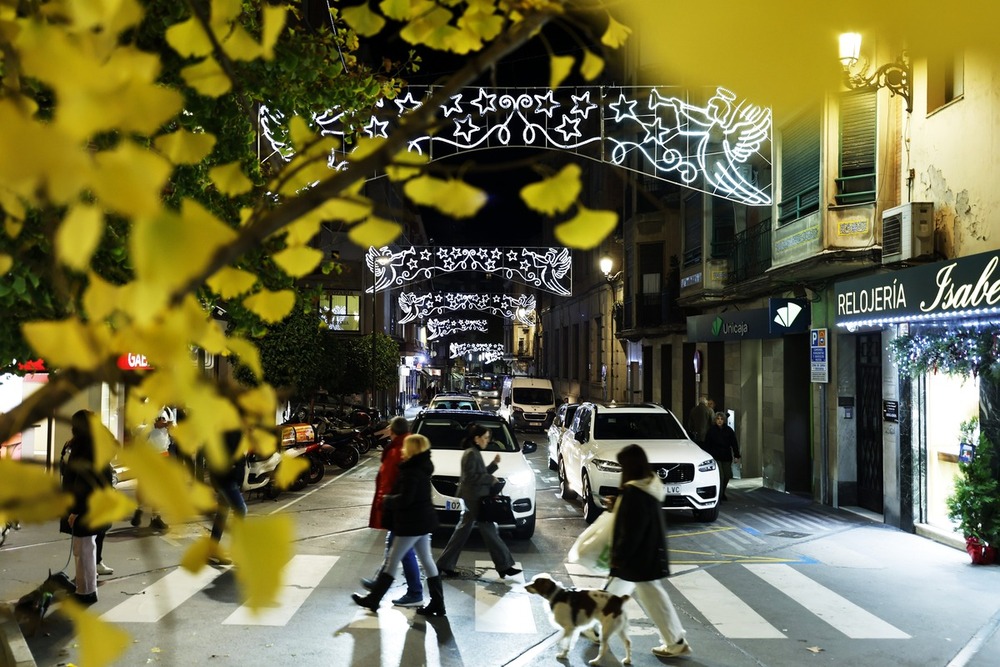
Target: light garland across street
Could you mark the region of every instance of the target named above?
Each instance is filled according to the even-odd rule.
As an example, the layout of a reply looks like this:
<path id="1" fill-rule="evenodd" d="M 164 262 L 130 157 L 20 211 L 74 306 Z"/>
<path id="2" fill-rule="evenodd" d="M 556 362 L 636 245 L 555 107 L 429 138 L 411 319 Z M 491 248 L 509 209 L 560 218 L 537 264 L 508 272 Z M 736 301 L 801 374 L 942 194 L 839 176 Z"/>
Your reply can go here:
<path id="1" fill-rule="evenodd" d="M 429 332 L 428 340 L 432 340 L 453 334 L 472 331 L 484 332 L 488 332 L 488 322 L 484 319 L 431 319 L 427 321 L 427 328 Z"/>
<path id="2" fill-rule="evenodd" d="M 472 310 L 491 313 L 498 316 L 519 321 L 527 326 L 534 324 L 534 313 L 536 306 L 536 298 L 532 295 L 523 294 L 515 295 L 502 294 L 436 293 L 417 294 L 412 292 L 404 292 L 399 295 L 397 302 L 403 314 L 398 324 L 404 324 L 414 320 L 453 311 L 465 311 Z"/>
<path id="3" fill-rule="evenodd" d="M 504 347 L 502 343 L 451 343 L 449 346 L 449 356 L 453 359 L 469 354 L 478 354 L 482 363 L 487 364 L 502 358 L 504 354 Z"/>

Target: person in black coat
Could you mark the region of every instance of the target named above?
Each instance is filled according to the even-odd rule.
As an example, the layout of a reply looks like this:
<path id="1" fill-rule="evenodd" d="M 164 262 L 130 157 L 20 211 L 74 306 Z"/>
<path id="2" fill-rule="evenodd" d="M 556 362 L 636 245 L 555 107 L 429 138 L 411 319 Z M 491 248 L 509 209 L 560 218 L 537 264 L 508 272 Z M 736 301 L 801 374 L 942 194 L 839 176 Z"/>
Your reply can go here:
<path id="1" fill-rule="evenodd" d="M 622 469 L 620 492 L 613 511 L 615 516 L 611 552 L 610 578 L 605 590 L 616 595 L 634 594 L 636 600 L 662 635 L 663 644 L 651 650 L 657 657 L 672 657 L 690 654 L 691 649 L 685 638 L 686 632 L 661 580 L 669 574 L 665 521 L 662 508 L 666 489 L 650 467 L 645 451 L 637 444 L 625 446 L 616 457 Z"/>
<path id="2" fill-rule="evenodd" d="M 733 475 L 732 470 L 733 461 L 739 461 L 741 457 L 738 441 L 735 432 L 726 422 L 726 413 L 717 411 L 713 424 L 708 431 L 705 442 L 704 449 L 716 460 L 720 473 L 720 496 L 723 501 L 728 500 L 726 496 L 726 489 Z"/>
<path id="3" fill-rule="evenodd" d="M 72 552 L 75 558 L 75 575 L 76 591 L 74 595 L 78 602 L 89 604 L 97 603 L 97 569 L 96 536 L 108 527 L 91 525 L 88 515 L 88 506 L 91 495 L 100 489 L 112 485 L 107 466 L 98 471 L 95 461 L 95 449 L 89 420 L 92 414 L 89 410 L 79 410 L 71 416 L 72 439 L 67 445 L 68 450 L 62 476 L 62 489 L 73 496 L 73 502 L 68 513 L 60 523 L 60 531 L 72 534 Z"/>
<path id="4" fill-rule="evenodd" d="M 351 594 L 355 603 L 372 611 L 376 611 L 397 573 L 403 556 L 412 548 L 416 551 L 417 557 L 427 576 L 427 581 L 431 603 L 418 609 L 417 614 L 428 616 L 444 616 L 446 612 L 443 597 L 443 585 L 431 551 L 431 533 L 438 525 L 437 515 L 432 502 L 431 479 L 434 468 L 431 458 L 431 443 L 425 436 L 414 434 L 406 437 L 403 444 L 402 459 L 398 467 L 398 475 L 392 492 L 383 498 L 383 523 L 392 531 L 393 541 L 384 569 L 377 577 L 368 595 Z"/>

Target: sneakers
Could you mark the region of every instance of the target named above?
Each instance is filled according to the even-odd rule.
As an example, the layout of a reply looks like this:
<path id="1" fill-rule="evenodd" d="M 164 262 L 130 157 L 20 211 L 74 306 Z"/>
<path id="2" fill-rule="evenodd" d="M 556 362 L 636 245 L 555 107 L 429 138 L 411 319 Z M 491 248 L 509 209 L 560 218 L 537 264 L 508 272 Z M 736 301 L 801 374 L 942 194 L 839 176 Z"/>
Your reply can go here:
<path id="1" fill-rule="evenodd" d="M 143 513 L 141 509 L 136 509 L 134 513 L 130 522 L 132 527 L 137 527 L 140 525 Z"/>
<path id="2" fill-rule="evenodd" d="M 154 516 L 150 522 L 150 528 L 156 530 L 166 530 L 169 526 L 160 518 L 162 517 L 158 516 Z"/>
<path id="3" fill-rule="evenodd" d="M 114 573 L 114 569 L 106 564 L 102 561 L 97 563 L 96 570 L 98 575 L 110 575 Z"/>
<path id="4" fill-rule="evenodd" d="M 652 649 L 652 653 L 657 657 L 666 658 L 677 657 L 691 654 L 692 650 L 689 644 L 683 638 L 679 642 L 669 645 L 665 644 Z"/>
<path id="5" fill-rule="evenodd" d="M 404 607 L 422 606 L 423 602 L 423 595 L 414 593 L 407 591 L 404 595 L 399 598 L 392 601 L 394 605 Z"/>

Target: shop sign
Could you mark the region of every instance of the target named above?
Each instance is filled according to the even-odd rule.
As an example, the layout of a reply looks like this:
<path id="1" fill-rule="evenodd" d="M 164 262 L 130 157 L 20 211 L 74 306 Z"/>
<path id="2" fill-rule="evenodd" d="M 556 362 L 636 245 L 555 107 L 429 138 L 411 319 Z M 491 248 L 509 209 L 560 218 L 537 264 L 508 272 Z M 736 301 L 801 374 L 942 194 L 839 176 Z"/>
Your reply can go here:
<path id="1" fill-rule="evenodd" d="M 985 313 L 987 309 L 1000 313 L 1000 253 L 994 251 L 892 272 L 842 282 L 835 285 L 836 310 L 836 323 L 841 326 L 876 321 L 886 322 L 959 317 Z"/>
<path id="2" fill-rule="evenodd" d="M 898 423 L 899 419 L 898 408 L 898 401 L 890 400 L 883 400 L 883 421 L 889 422 Z"/>
<path id="3" fill-rule="evenodd" d="M 958 459 L 960 463 L 971 463 L 974 459 L 976 446 L 970 443 L 960 443 L 960 450 Z"/>
<path id="4" fill-rule="evenodd" d="M 153 367 L 149 364 L 145 355 L 129 353 L 120 356 L 117 361 L 118 367 L 123 370 L 151 370 Z"/>
<path id="5" fill-rule="evenodd" d="M 809 302 L 804 299 L 770 298 L 768 307 L 769 313 L 769 327 L 772 334 L 782 335 L 794 333 L 803 333 L 807 331 L 811 323 L 811 312 Z"/>
<path id="6" fill-rule="evenodd" d="M 24 362 L 19 362 L 17 365 L 18 370 L 27 373 L 45 373 L 47 370 L 43 359 L 37 359 L 33 360 L 29 360 Z"/>
<path id="7" fill-rule="evenodd" d="M 776 338 L 782 336 L 785 332 L 778 333 L 772 332 L 769 323 L 769 309 L 762 308 L 739 311 L 728 311 L 721 313 L 687 317 L 687 337 L 690 342 L 709 342 Z"/>

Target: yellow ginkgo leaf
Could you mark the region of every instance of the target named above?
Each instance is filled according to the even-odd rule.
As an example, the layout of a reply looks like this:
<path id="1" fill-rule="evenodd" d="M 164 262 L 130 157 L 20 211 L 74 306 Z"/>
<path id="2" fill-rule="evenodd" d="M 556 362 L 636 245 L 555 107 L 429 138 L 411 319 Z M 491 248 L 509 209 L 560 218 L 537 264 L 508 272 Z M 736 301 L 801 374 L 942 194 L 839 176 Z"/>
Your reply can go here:
<path id="1" fill-rule="evenodd" d="M 563 245 L 569 248 L 588 250 L 595 247 L 617 227 L 618 217 L 614 211 L 589 210 L 581 205 L 576 216 L 570 220 L 555 227 L 554 232 L 556 239 Z"/>
<path id="2" fill-rule="evenodd" d="M 322 204 L 318 211 L 323 218 L 329 220 L 340 220 L 348 223 L 357 221 L 369 215 L 373 208 L 372 200 L 361 197 L 339 197 L 328 200 Z"/>
<path id="3" fill-rule="evenodd" d="M 254 610 L 273 604 L 282 585 L 283 571 L 293 554 L 292 541 L 295 532 L 292 518 L 286 514 L 275 514 L 268 516 L 248 516 L 240 520 L 233 520 L 232 531 L 231 553 L 234 561 L 238 566 L 235 572 L 247 605 Z"/>
<path id="4" fill-rule="evenodd" d="M 494 13 L 492 4 L 477 5 L 470 3 L 466 11 L 458 21 L 458 27 L 469 31 L 479 39 L 488 41 L 493 39 L 502 31 L 504 23 L 504 17 Z"/>
<path id="5" fill-rule="evenodd" d="M 0 253 L 0 275 L 7 274 L 5 273 L 9 272 L 13 265 L 13 257 L 7 254 Z"/>
<path id="6" fill-rule="evenodd" d="M 65 599 L 60 604 L 59 611 L 70 619 L 75 627 L 75 633 L 79 647 L 79 661 L 81 665 L 103 666 L 112 664 L 121 657 L 130 644 L 130 636 L 123 629 L 100 619 L 97 615 L 91 613 L 78 603 L 71 599 Z"/>
<path id="7" fill-rule="evenodd" d="M 268 415 L 273 416 L 277 405 L 277 396 L 274 388 L 267 384 L 262 384 L 257 387 L 249 390 L 241 394 L 237 400 L 240 406 L 249 413 L 263 416 Z"/>
<path id="8" fill-rule="evenodd" d="M 425 175 L 409 180 L 404 186 L 404 191 L 411 200 L 418 204 L 433 207 L 455 218 L 473 217 L 487 201 L 486 193 L 457 179 L 440 180 L 430 176 Z"/>
<path id="9" fill-rule="evenodd" d="M 96 195 L 109 208 L 124 215 L 138 216 L 155 214 L 161 207 L 161 192 L 173 170 L 173 166 L 156 153 L 140 148 L 130 141 L 124 141 L 114 149 L 96 154 L 93 158 L 97 168 L 93 173 L 91 185 Z"/>
<path id="10" fill-rule="evenodd" d="M 550 57 L 550 88 L 557 89 L 570 73 L 575 60 L 572 56 L 558 56 L 554 55 Z"/>
<path id="11" fill-rule="evenodd" d="M 93 322 L 103 321 L 118 309 L 121 302 L 119 288 L 106 281 L 95 273 L 90 272 L 88 283 L 83 299 L 84 308 L 89 320 Z"/>
<path id="12" fill-rule="evenodd" d="M 572 163 L 567 165 L 552 177 L 524 186 L 520 192 L 521 198 L 529 208 L 550 216 L 566 211 L 576 200 L 581 190 L 581 168 L 576 164 Z"/>
<path id="13" fill-rule="evenodd" d="M 231 88 L 231 81 L 218 63 L 213 58 L 207 58 L 199 63 L 182 69 L 181 74 L 187 84 L 202 95 L 210 97 L 218 97 L 227 93 Z"/>
<path id="14" fill-rule="evenodd" d="M 209 176 L 220 192 L 229 196 L 234 196 L 246 193 L 253 187 L 253 183 L 243 172 L 241 166 L 238 162 L 233 162 L 228 164 L 216 167 L 209 170 Z"/>
<path id="15" fill-rule="evenodd" d="M 428 10 L 434 5 L 430 0 L 382 0 L 379 4 L 379 8 L 385 16 L 394 20 L 401 21 L 407 20 Z"/>
<path id="16" fill-rule="evenodd" d="M 604 34 L 601 39 L 601 43 L 611 48 L 618 48 L 623 45 L 631 33 L 631 29 L 615 20 L 613 17 L 609 16 L 609 24 Z"/>
<path id="17" fill-rule="evenodd" d="M 224 299 L 231 299 L 249 291 L 257 281 L 257 276 L 247 271 L 230 267 L 224 267 L 207 279 L 208 286 L 216 293 Z"/>
<path id="18" fill-rule="evenodd" d="M 316 134 L 309 126 L 305 119 L 301 116 L 296 115 L 291 118 L 288 128 L 290 140 L 297 151 L 301 152 L 316 139 Z"/>
<path id="19" fill-rule="evenodd" d="M 6 458 L 0 458 L 0 505 L 7 516 L 24 522 L 39 523 L 63 516 L 72 504 L 73 496 L 61 491 L 59 478 L 42 465 Z"/>
<path id="20" fill-rule="evenodd" d="M 151 447 L 143 446 L 134 446 L 120 450 L 119 460 L 134 473 L 141 486 L 144 499 L 152 506 L 157 507 L 169 524 L 182 524 L 216 508 L 215 494 L 211 488 L 199 481 L 194 481 L 183 465 L 172 457 L 165 457 Z"/>
<path id="21" fill-rule="evenodd" d="M 89 421 L 94 447 L 94 465 L 96 470 L 101 470 L 113 460 L 117 454 L 119 449 L 118 443 L 114 436 L 102 422 L 100 415 L 92 411 L 89 415 Z"/>
<path id="22" fill-rule="evenodd" d="M 188 548 L 183 554 L 180 562 L 180 566 L 189 572 L 194 573 L 198 572 L 204 567 L 217 547 L 217 543 L 208 535 L 203 535 Z"/>
<path id="23" fill-rule="evenodd" d="M 373 36 L 379 33 L 385 25 L 385 20 L 380 16 L 371 10 L 366 1 L 360 5 L 345 7 L 341 10 L 342 17 L 355 32 L 362 36 L 367 37 Z"/>
<path id="24" fill-rule="evenodd" d="M 57 230 L 55 239 L 56 253 L 59 260 L 69 267 L 79 271 L 85 270 L 102 236 L 105 226 L 103 214 L 98 208 L 82 205 L 71 208 Z"/>
<path id="25" fill-rule="evenodd" d="M 395 222 L 373 216 L 351 228 L 348 233 L 349 239 L 356 245 L 363 248 L 374 246 L 379 247 L 387 245 L 396 239 L 402 232 L 402 226 Z"/>
<path id="26" fill-rule="evenodd" d="M 284 6 L 266 4 L 262 10 L 263 18 L 261 34 L 261 46 L 264 59 L 269 60 L 273 59 L 274 55 L 274 47 L 284 27 L 288 12 Z"/>
<path id="27" fill-rule="evenodd" d="M 183 57 L 201 57 L 209 55 L 212 51 L 213 46 L 200 21 L 193 17 L 186 21 L 172 25 L 166 31 L 166 42 Z"/>
<path id="28" fill-rule="evenodd" d="M 153 142 L 156 148 L 173 164 L 197 164 L 210 154 L 216 143 L 216 139 L 214 135 L 207 133 L 193 133 L 184 129 L 175 132 L 157 137 Z"/>
<path id="29" fill-rule="evenodd" d="M 283 320 L 290 313 L 295 301 L 295 293 L 290 290 L 273 291 L 263 290 L 257 293 L 247 297 L 242 302 L 245 307 L 253 312 L 266 322 L 273 323 Z"/>
<path id="30" fill-rule="evenodd" d="M 111 487 L 103 487 L 93 492 L 88 498 L 87 512 L 84 516 L 85 526 L 89 529 L 95 529 L 132 516 L 137 506 L 136 501 Z"/>
<path id="31" fill-rule="evenodd" d="M 211 24 L 214 28 L 221 29 L 225 28 L 237 18 L 240 16 L 242 9 L 242 4 L 241 0 L 211 0 Z"/>
<path id="32" fill-rule="evenodd" d="M 100 353 L 95 344 L 96 340 L 88 331 L 88 327 L 75 317 L 58 321 L 40 321 L 26 322 L 21 328 L 26 340 L 37 355 L 45 359 L 50 367 L 77 368 L 83 370 L 93 370 L 101 361 Z"/>
<path id="33" fill-rule="evenodd" d="M 323 258 L 323 251 L 306 246 L 297 246 L 288 248 L 273 254 L 272 258 L 279 267 L 288 275 L 295 278 L 300 278 L 312 272 Z"/>
<path id="34" fill-rule="evenodd" d="M 227 342 L 227 346 L 230 353 L 236 355 L 241 363 L 251 370 L 255 378 L 260 379 L 262 375 L 262 367 L 259 350 L 253 343 L 245 339 L 238 337 L 230 337 Z"/>
<path id="35" fill-rule="evenodd" d="M 308 459 L 304 456 L 291 456 L 287 454 L 283 454 L 280 462 L 275 472 L 274 482 L 280 489 L 286 489 L 296 481 L 309 467 Z"/>
<path id="36" fill-rule="evenodd" d="M 394 156 L 391 164 L 387 165 L 385 169 L 386 173 L 391 180 L 396 181 L 400 181 L 408 179 L 418 175 L 420 171 L 419 167 L 428 163 L 428 157 L 414 152 L 406 151 L 402 151 Z"/>
<path id="37" fill-rule="evenodd" d="M 592 81 L 600 75 L 604 68 L 605 63 L 603 59 L 589 50 L 585 50 L 585 54 L 580 67 L 581 74 L 585 80 Z"/>

